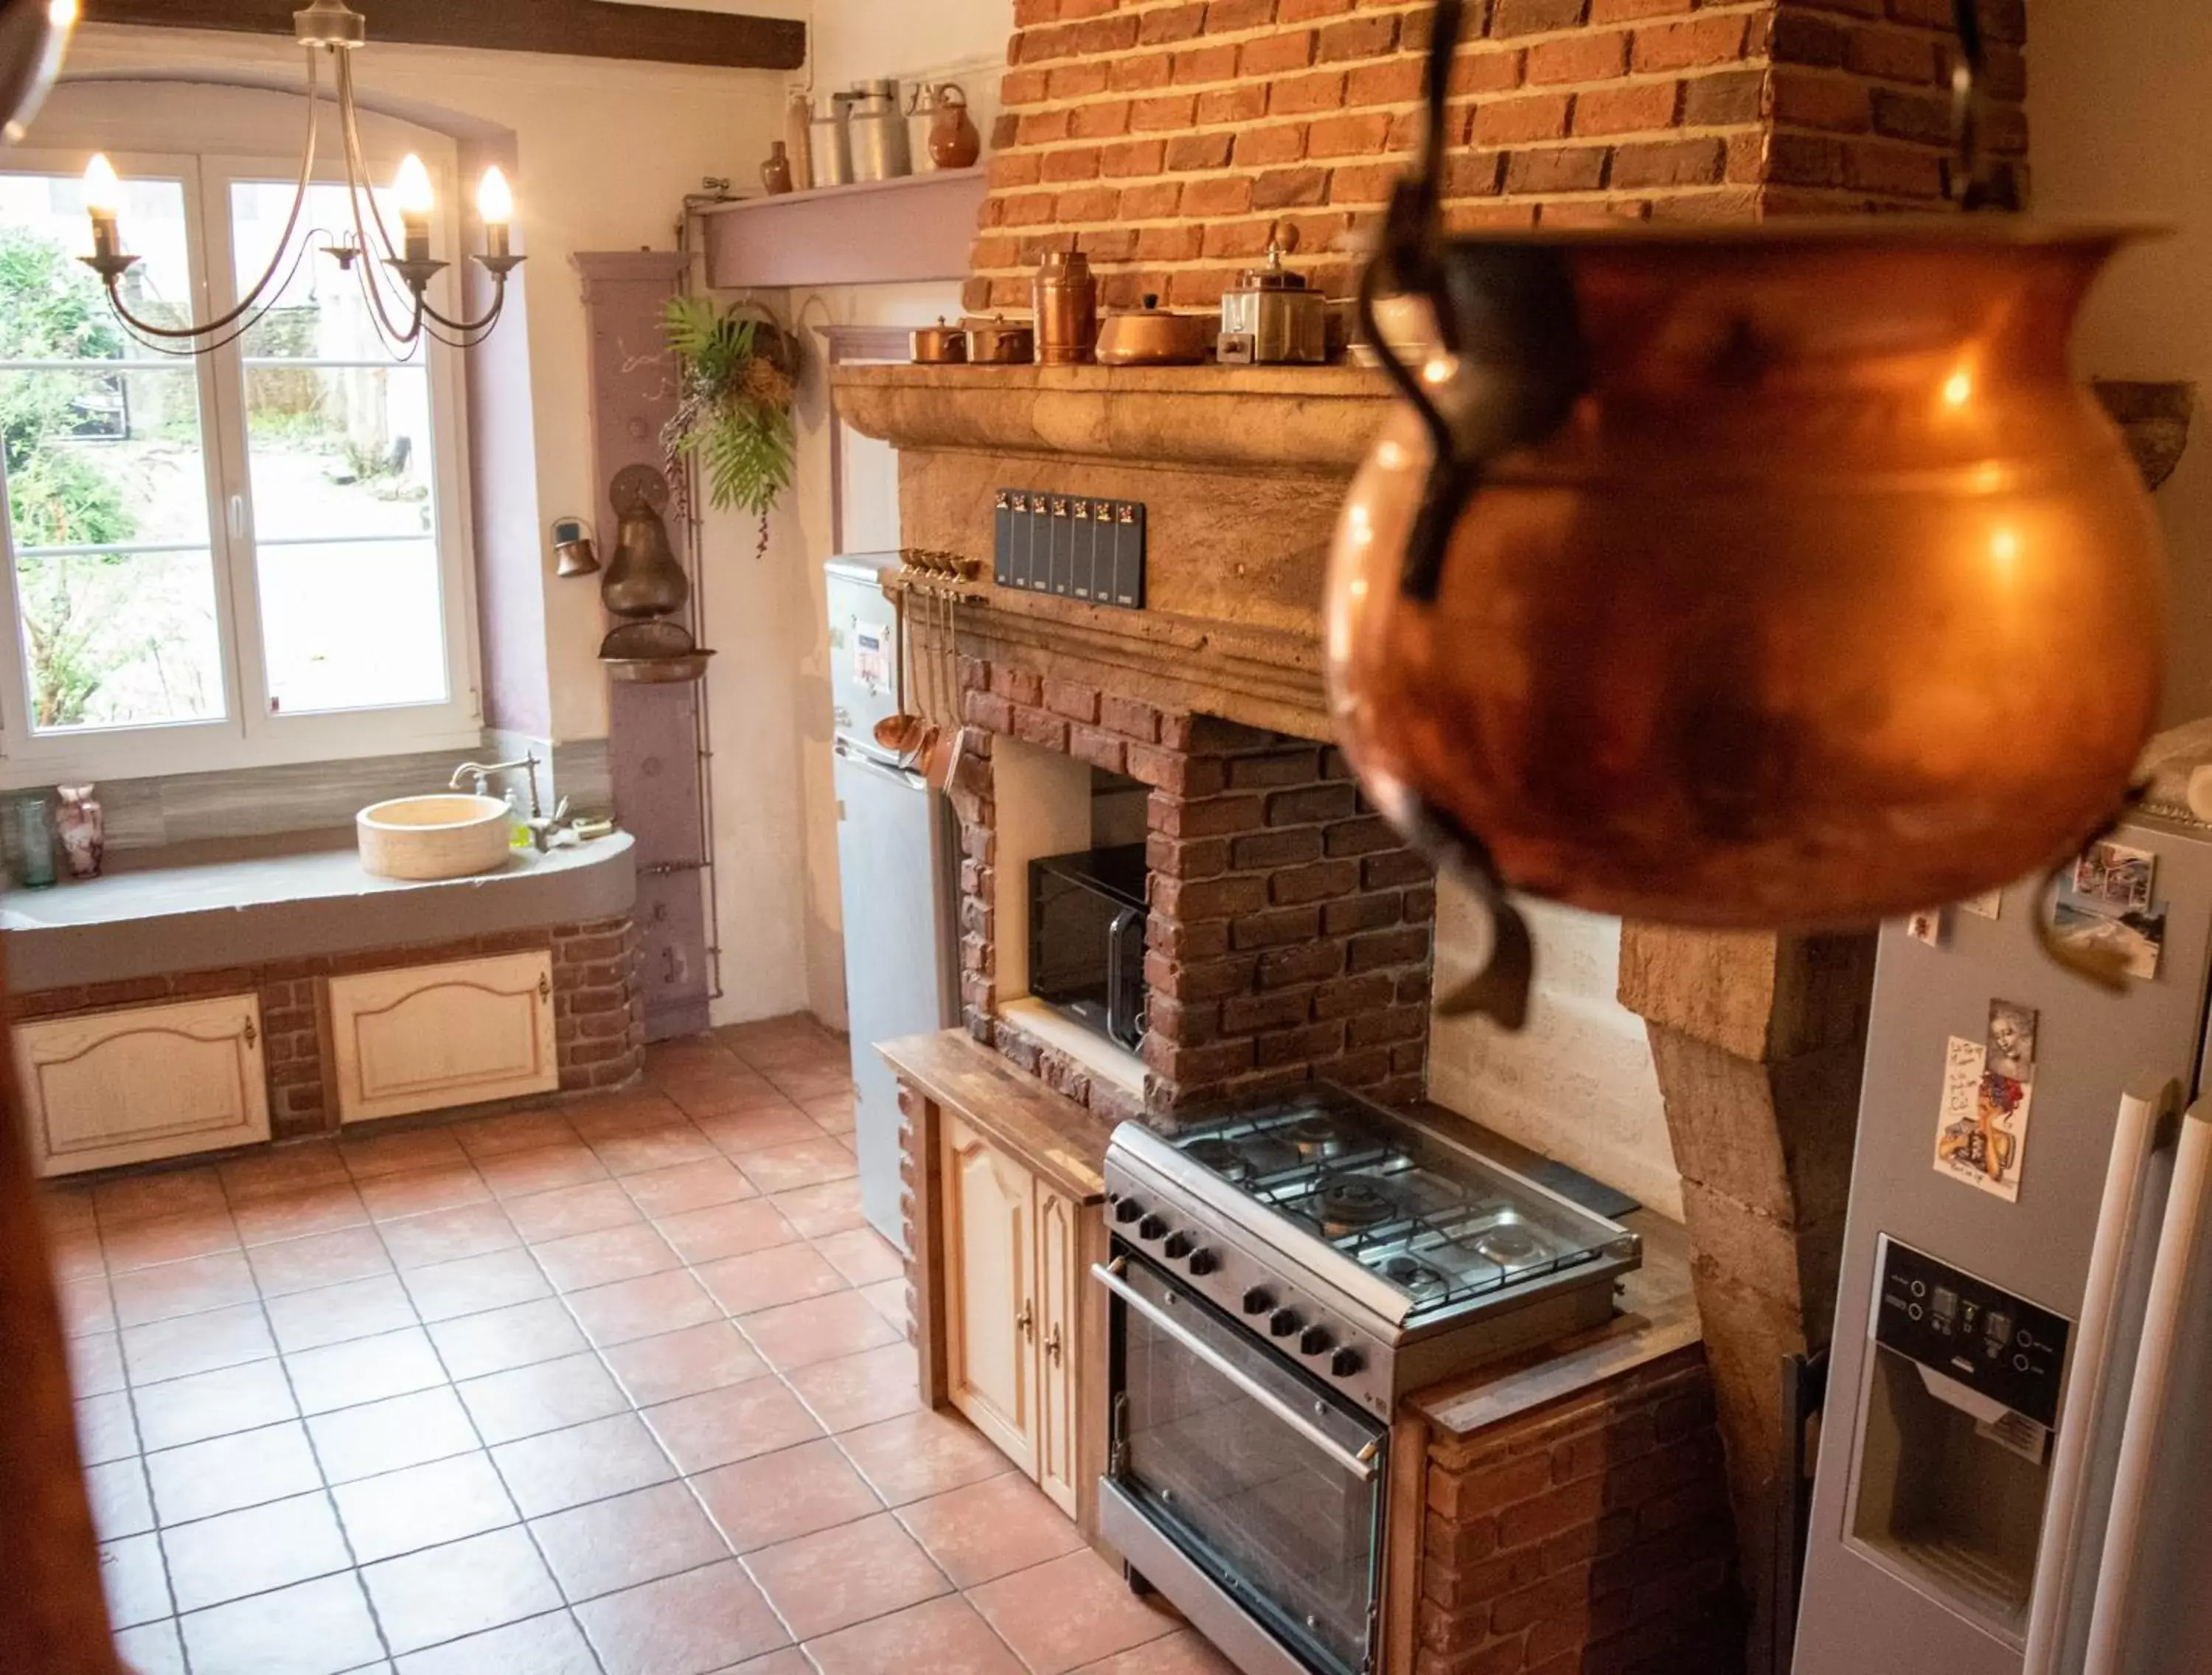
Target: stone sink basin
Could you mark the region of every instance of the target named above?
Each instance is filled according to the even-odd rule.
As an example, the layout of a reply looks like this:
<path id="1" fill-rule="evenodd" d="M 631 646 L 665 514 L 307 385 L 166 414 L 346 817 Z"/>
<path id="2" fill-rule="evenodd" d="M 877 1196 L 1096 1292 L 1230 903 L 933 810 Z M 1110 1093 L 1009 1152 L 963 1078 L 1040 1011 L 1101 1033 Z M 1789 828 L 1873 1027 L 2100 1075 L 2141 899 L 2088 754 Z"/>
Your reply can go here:
<path id="1" fill-rule="evenodd" d="M 505 801 L 482 795 L 441 793 L 387 800 L 363 808 L 356 816 L 357 844 L 362 866 L 368 873 L 390 878 L 422 881 L 456 878 L 498 871 L 508 861 L 514 813 Z"/>

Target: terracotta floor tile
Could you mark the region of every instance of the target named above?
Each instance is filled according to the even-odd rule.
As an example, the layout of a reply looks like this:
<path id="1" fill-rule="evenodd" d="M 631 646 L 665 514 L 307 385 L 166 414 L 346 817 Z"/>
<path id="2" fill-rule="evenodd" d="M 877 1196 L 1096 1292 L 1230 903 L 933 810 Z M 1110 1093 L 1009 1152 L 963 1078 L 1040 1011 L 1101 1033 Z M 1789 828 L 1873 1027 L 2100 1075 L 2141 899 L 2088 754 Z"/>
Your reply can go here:
<path id="1" fill-rule="evenodd" d="M 805 1113 L 773 1094 L 773 1103 L 698 1119 L 696 1125 L 720 1150 L 741 1162 L 749 1154 L 820 1139 L 823 1132 Z"/>
<path id="2" fill-rule="evenodd" d="M 172 1448 L 273 1424 L 295 1417 L 297 1410 L 280 1362 L 270 1359 L 141 1387 L 134 1395 L 139 1432 L 148 1451 Z"/>
<path id="3" fill-rule="evenodd" d="M 620 1387 L 595 1355 L 587 1351 L 466 1381 L 457 1387 L 480 1434 L 488 1444 L 503 1443 L 627 1411 L 629 1405 Z"/>
<path id="4" fill-rule="evenodd" d="M 604 1136 L 590 1142 L 604 1165 L 617 1177 L 714 1158 L 720 1156 L 716 1148 L 687 1118 L 677 1114 L 668 1121 L 655 1126 Z"/>
<path id="5" fill-rule="evenodd" d="M 602 1357 L 625 1388 L 634 1405 L 644 1407 L 740 1382 L 767 1372 L 767 1367 L 735 1326 L 718 1320 L 683 1330 L 609 1347 L 601 1351 Z"/>
<path id="6" fill-rule="evenodd" d="M 1085 1545 L 1079 1528 L 1032 1484 L 1018 1473 L 1010 1472 L 906 1506 L 896 1515 L 957 1587 L 968 1588 L 1074 1551 Z"/>
<path id="7" fill-rule="evenodd" d="M 671 1085 L 665 1091 L 672 1101 L 704 1130 L 711 1119 L 741 1115 L 755 1110 L 787 1108 L 789 1101 L 765 1078 L 746 1071 L 726 1076 L 690 1079 Z"/>
<path id="8" fill-rule="evenodd" d="M 843 1291 L 745 1315 L 742 1328 L 769 1364 L 783 1371 L 876 1349 L 898 1342 L 902 1337 L 859 1292 Z"/>
<path id="9" fill-rule="evenodd" d="M 702 1263 L 798 1241 L 799 1233 L 766 1200 L 753 1197 L 748 1182 L 746 1199 L 670 1215 L 656 1223 L 664 1236 L 688 1263 Z"/>
<path id="10" fill-rule="evenodd" d="M 577 1138 L 567 1118 L 556 1109 L 526 1109 L 459 1121 L 453 1126 L 455 1137 L 472 1158 L 482 1158 L 552 1144 L 571 1143 Z"/>
<path id="11" fill-rule="evenodd" d="M 167 1529 L 161 1534 L 178 1610 L 186 1612 L 349 1569 L 351 1561 L 327 1496 L 319 1491 Z"/>
<path id="12" fill-rule="evenodd" d="M 603 1348 L 721 1318 L 721 1308 L 687 1270 L 678 1269 L 570 1293 L 563 1300 L 593 1344 Z"/>
<path id="13" fill-rule="evenodd" d="M 179 1377 L 274 1356 L 276 1347 L 259 1304 L 248 1305 L 126 1329 L 122 1334 L 122 1348 L 130 1378 L 134 1385 Z"/>
<path id="14" fill-rule="evenodd" d="M 809 1245 L 792 1244 L 730 1257 L 697 1268 L 698 1277 L 732 1315 L 744 1315 L 766 1308 L 846 1289 L 845 1278 Z"/>
<path id="15" fill-rule="evenodd" d="M 525 1531 L 516 1526 L 365 1566 L 361 1573 L 392 1653 L 401 1654 L 543 1613 L 561 1605 L 560 1593 Z"/>
<path id="16" fill-rule="evenodd" d="M 513 1248 L 522 1238 L 500 1206 L 492 1203 L 472 1203 L 386 1222 L 378 1229 L 395 1265 L 403 1269 L 422 1267 Z"/>
<path id="17" fill-rule="evenodd" d="M 357 1576 L 349 1572 L 193 1614 L 181 1620 L 182 1635 L 195 1670 L 238 1675 L 337 1675 L 380 1659 L 384 1649 Z"/>
<path id="18" fill-rule="evenodd" d="M 252 1272 L 264 1297 L 275 1297 L 369 1277 L 391 1271 L 392 1264 L 382 1241 L 372 1227 L 356 1227 L 255 1247 L 248 1254 Z"/>
<path id="19" fill-rule="evenodd" d="M 232 1251 L 138 1270 L 112 1277 L 111 1283 L 118 1323 L 125 1328 L 230 1307 L 252 1301 L 256 1295 L 253 1274 L 243 1252 Z"/>
<path id="20" fill-rule="evenodd" d="M 149 1455 L 146 1464 L 158 1520 L 166 1527 L 319 1490 L 324 1481 L 305 1428 L 296 1419 L 211 1439 Z"/>
<path id="21" fill-rule="evenodd" d="M 105 1276 L 62 1283 L 57 1286 L 57 1299 L 66 1333 L 75 1336 L 115 1330 L 118 1325 L 113 1300 Z"/>
<path id="22" fill-rule="evenodd" d="M 678 1258 L 664 1239 L 647 1224 L 639 1223 L 563 1238 L 531 1247 L 533 1254 L 556 1290 L 568 1292 L 652 1274 L 682 1265 Z"/>
<path id="23" fill-rule="evenodd" d="M 817 1668 L 802 1652 L 794 1648 L 787 1648 L 731 1667 L 724 1675 L 817 1675 Z"/>
<path id="24" fill-rule="evenodd" d="M 218 1177 L 211 1168 L 194 1168 L 116 1177 L 94 1183 L 91 1197 L 103 1235 L 134 1221 L 190 1214 L 222 1214 L 228 1205 Z"/>
<path id="25" fill-rule="evenodd" d="M 752 1197 L 757 1189 L 726 1159 L 716 1154 L 703 1161 L 686 1162 L 625 1175 L 621 1186 L 647 1216 L 660 1217 Z"/>
<path id="26" fill-rule="evenodd" d="M 746 1561 L 747 1567 L 793 1634 L 803 1642 L 866 1619 L 880 1617 L 949 1591 L 948 1581 L 891 1515 L 886 1512 L 756 1551 Z"/>
<path id="27" fill-rule="evenodd" d="M 912 1349 L 904 1343 L 896 1343 L 852 1356 L 817 1362 L 786 1372 L 786 1380 L 825 1429 L 833 1435 L 914 1411 L 921 1406 L 916 1362 Z"/>
<path id="28" fill-rule="evenodd" d="M 447 1320 L 551 1296 L 551 1287 L 527 1250 L 516 1248 L 408 1271 L 401 1277 L 410 1298 L 425 1322 Z"/>
<path id="29" fill-rule="evenodd" d="M 380 1222 L 489 1201 L 492 1191 L 472 1166 L 464 1163 L 365 1179 L 356 1184 L 372 1219 Z"/>
<path id="30" fill-rule="evenodd" d="M 493 1193 L 501 1200 L 607 1178 L 607 1172 L 594 1153 L 579 1139 L 482 1159 L 480 1171 Z"/>
<path id="31" fill-rule="evenodd" d="M 286 1355 L 286 1365 L 303 1413 L 318 1414 L 429 1388 L 446 1382 L 446 1375 L 425 1332 L 416 1327 Z"/>
<path id="32" fill-rule="evenodd" d="M 288 1353 L 319 1348 L 333 1344 L 390 1332 L 417 1324 L 416 1312 L 398 1277 L 388 1273 L 270 1300 L 265 1306 L 277 1345 Z"/>
<path id="33" fill-rule="evenodd" d="M 905 1259 L 900 1250 L 872 1229 L 866 1227 L 825 1235 L 815 1241 L 816 1247 L 857 1288 L 905 1276 Z"/>
<path id="34" fill-rule="evenodd" d="M 771 1202 L 805 1236 L 814 1238 L 866 1226 L 857 1179 L 849 1179 L 780 1193 Z"/>
<path id="35" fill-rule="evenodd" d="M 124 1388 L 126 1384 L 119 1337 L 112 1331 L 68 1338 L 65 1344 L 72 1388 L 80 1395 L 100 1394 Z"/>
<path id="36" fill-rule="evenodd" d="M 397 1666 L 400 1675 L 599 1675 L 599 1666 L 580 1629 L 567 1611 L 556 1611 L 401 1658 Z"/>
<path id="37" fill-rule="evenodd" d="M 573 1603 L 690 1569 L 728 1557 L 729 1548 L 684 1484 L 671 1482 L 535 1520 L 530 1528 L 557 1581 Z"/>
<path id="38" fill-rule="evenodd" d="M 532 1519 L 669 1479 L 677 1473 L 638 1417 L 627 1413 L 568 1429 L 495 1447 L 492 1454 L 524 1516 Z"/>
<path id="39" fill-rule="evenodd" d="M 520 1519 L 488 1454 L 476 1452 L 341 1485 L 332 1492 L 342 1522 L 357 1562 L 363 1565 L 513 1525 Z"/>
<path id="40" fill-rule="evenodd" d="M 533 1245 L 638 1222 L 642 1214 L 627 1193 L 614 1180 L 598 1180 L 505 1199 L 505 1211 L 524 1239 Z"/>
<path id="41" fill-rule="evenodd" d="M 48 1230 L 46 1235 L 48 1259 L 56 1281 L 101 1279 L 108 1272 L 108 1264 L 97 1229 L 87 1228 L 58 1231 Z M 126 1235 L 130 1229 L 119 1230 Z"/>
<path id="42" fill-rule="evenodd" d="M 821 1436 L 821 1429 L 790 1391 L 777 1379 L 760 1378 L 646 1409 L 642 1416 L 678 1468 L 689 1474 L 769 1453 Z"/>
<path id="43" fill-rule="evenodd" d="M 114 1636 L 114 1648 L 132 1675 L 187 1675 L 181 1641 L 174 1618 L 123 1629 Z"/>
<path id="44" fill-rule="evenodd" d="M 88 1466 L 134 1456 L 141 1450 L 131 1398 L 124 1391 L 79 1398 L 75 1404 L 75 1425 L 79 1444 L 81 1463 Z"/>
<path id="45" fill-rule="evenodd" d="M 311 1417 L 306 1422 L 327 1482 L 334 1485 L 473 1451 L 481 1444 L 459 1398 L 450 1387 L 441 1387 Z"/>
<path id="46" fill-rule="evenodd" d="M 882 1510 L 882 1503 L 833 1442 L 824 1440 L 789 1447 L 706 1472 L 690 1482 L 734 1551 L 743 1554 L 870 1515 Z"/>
<path id="47" fill-rule="evenodd" d="M 1076 1675 L 1237 1675 L 1236 1668 L 1194 1632 L 1184 1628 L 1163 1638 L 1081 1666 Z"/>
<path id="48" fill-rule="evenodd" d="M 969 1589 L 968 1599 L 1037 1675 L 1061 1675 L 1083 1665 L 1162 1637 L 1179 1625 L 1175 1619 L 1133 1594 L 1118 1572 L 1088 1548 Z"/>
<path id="49" fill-rule="evenodd" d="M 217 1165 L 217 1172 L 227 1197 L 234 1211 L 251 1201 L 293 1195 L 313 1188 L 348 1183 L 351 1177 L 337 1145 L 331 1140 L 319 1139 L 280 1144 L 267 1150 L 232 1159 Z"/>
<path id="50" fill-rule="evenodd" d="M 108 1271 L 114 1273 L 236 1249 L 240 1243 L 238 1230 L 228 1210 L 131 1221 L 114 1229 L 99 1241 Z"/>
<path id="51" fill-rule="evenodd" d="M 882 1675 L 896 1670 L 898 1675 L 1027 1675 L 1020 1662 L 964 1599 L 947 1595 L 809 1642 L 806 1649 L 823 1675 Z"/>
<path id="52" fill-rule="evenodd" d="M 887 1504 L 897 1507 L 1012 1470 L 1010 1460 L 963 1419 L 951 1413 L 924 1410 L 842 1435 L 836 1441 Z"/>
<path id="53" fill-rule="evenodd" d="M 349 1178 L 341 1173 L 338 1180 L 297 1191 L 258 1198 L 238 1205 L 232 1217 L 242 1240 L 248 1247 L 368 1224 L 368 1210 Z"/>
<path id="54" fill-rule="evenodd" d="M 856 1288 L 858 1291 L 902 1337 L 905 1336 L 910 1320 L 906 1280 L 902 1275 L 899 1277 Z"/>
<path id="55" fill-rule="evenodd" d="M 563 1108 L 577 1134 L 587 1144 L 621 1133 L 654 1127 L 668 1122 L 680 1114 L 668 1099 L 654 1088 L 642 1087 L 618 1092 L 598 1095 L 573 1101 Z"/>
<path id="56" fill-rule="evenodd" d="M 549 1298 L 434 1324 L 429 1333 L 450 1377 L 458 1381 L 479 1378 L 581 1352 L 589 1347 L 584 1335 L 559 1300 Z"/>
<path id="57" fill-rule="evenodd" d="M 101 1540 L 114 1540 L 154 1529 L 155 1520 L 143 1461 L 136 1456 L 85 1468 L 83 1474 L 93 1522 Z"/>
<path id="58" fill-rule="evenodd" d="M 790 1636 L 737 1561 L 729 1560 L 600 1598 L 577 1607 L 574 1613 L 593 1645 L 607 1675 L 706 1675 L 789 1642 Z"/>
<path id="59" fill-rule="evenodd" d="M 338 1149 L 349 1173 L 357 1180 L 379 1178 L 395 1174 L 466 1166 L 467 1156 L 453 1133 L 446 1128 L 429 1127 L 379 1133 L 352 1133 L 341 1139 Z"/>
<path id="60" fill-rule="evenodd" d="M 157 1536 L 148 1533 L 103 1543 L 100 1550 L 100 1576 L 112 1626 L 124 1628 L 168 1617 L 174 1611 L 168 1588 L 165 1563 Z"/>
<path id="61" fill-rule="evenodd" d="M 770 1071 L 768 1077 L 783 1094 L 803 1109 L 817 1104 L 835 1107 L 842 1104 L 849 1109 L 854 1094 L 848 1072 L 842 1066 L 832 1070 Z"/>

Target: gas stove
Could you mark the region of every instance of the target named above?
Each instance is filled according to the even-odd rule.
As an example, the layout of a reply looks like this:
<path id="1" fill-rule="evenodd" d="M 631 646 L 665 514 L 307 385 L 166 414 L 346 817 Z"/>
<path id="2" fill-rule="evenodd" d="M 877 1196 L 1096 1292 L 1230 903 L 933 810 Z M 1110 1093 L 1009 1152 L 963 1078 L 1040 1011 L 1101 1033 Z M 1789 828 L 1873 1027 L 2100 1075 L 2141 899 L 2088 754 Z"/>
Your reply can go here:
<path id="1" fill-rule="evenodd" d="M 1115 1132 L 1104 1168 L 1114 1234 L 1123 1252 L 1151 1263 L 1182 1290 L 1196 1292 L 1247 1332 L 1375 1415 L 1389 1418 L 1399 1395 L 1517 1349 L 1603 1323 L 1611 1315 L 1613 1281 L 1641 1263 L 1638 1236 L 1476 1152 L 1437 1125 L 1383 1109 L 1338 1088 L 1316 1084 L 1255 1103 L 1186 1114 L 1164 1132 L 1126 1122 Z"/>

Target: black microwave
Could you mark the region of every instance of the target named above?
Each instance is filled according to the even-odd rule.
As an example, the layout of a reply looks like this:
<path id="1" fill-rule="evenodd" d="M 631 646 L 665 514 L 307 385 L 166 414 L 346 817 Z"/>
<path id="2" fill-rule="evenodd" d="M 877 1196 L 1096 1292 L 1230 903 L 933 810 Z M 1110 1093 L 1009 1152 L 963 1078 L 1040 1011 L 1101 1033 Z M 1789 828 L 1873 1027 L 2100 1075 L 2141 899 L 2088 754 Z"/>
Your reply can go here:
<path id="1" fill-rule="evenodd" d="M 1146 923 L 1145 844 L 1136 843 L 1035 859 L 1030 863 L 1029 987 L 1030 995 L 1094 1032 L 1134 1051 L 1142 1039 L 1146 988 L 1144 969 Z"/>

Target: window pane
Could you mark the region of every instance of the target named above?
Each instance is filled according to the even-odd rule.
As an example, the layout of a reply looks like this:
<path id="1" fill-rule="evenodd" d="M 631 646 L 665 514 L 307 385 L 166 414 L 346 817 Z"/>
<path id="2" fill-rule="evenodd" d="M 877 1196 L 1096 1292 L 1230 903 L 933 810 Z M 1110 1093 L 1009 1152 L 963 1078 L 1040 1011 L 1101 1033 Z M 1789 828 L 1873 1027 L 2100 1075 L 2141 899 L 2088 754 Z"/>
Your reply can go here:
<path id="1" fill-rule="evenodd" d="M 324 250 L 342 238 L 350 242 L 356 235 L 349 193 L 342 184 L 319 183 L 310 186 L 292 246 L 296 253 L 304 235 L 308 248 L 304 258 L 276 276 L 283 285 L 270 311 L 248 333 L 241 347 L 249 357 L 389 361 L 392 353 L 385 348 L 362 292 L 361 272 L 345 270 Z M 261 276 L 279 245 L 293 202 L 295 181 L 235 182 L 231 187 L 234 282 L 240 295 Z M 375 194 L 393 242 L 402 238 L 398 212 L 388 190 Z M 386 287 L 386 307 L 398 325 L 407 322 L 396 300 L 400 287 Z M 368 228 L 371 259 L 380 260 L 384 253 L 373 225 Z M 422 349 L 418 341 L 410 358 L 420 362 Z"/>
<path id="2" fill-rule="evenodd" d="M 448 696 L 438 560 L 434 543 L 420 539 L 258 545 L 259 590 L 272 711 L 282 714 L 441 701 Z"/>
<path id="3" fill-rule="evenodd" d="M 419 367 L 371 367 L 338 369 L 261 366 L 246 373 L 250 457 L 256 537 L 261 543 L 365 536 L 429 537 L 434 533 L 428 373 Z"/>
<path id="4" fill-rule="evenodd" d="M 0 174 L 0 458 L 4 459 L 27 694 L 33 726 L 41 732 L 218 719 L 225 711 L 198 378 L 193 361 L 161 355 L 133 341 L 109 312 L 96 279 L 72 258 L 88 240 L 79 181 L 71 178 Z M 125 282 L 126 306 L 161 323 L 181 322 L 190 294 L 182 186 L 175 181 L 126 181 L 122 226 L 126 246 L 144 257 Z"/>

